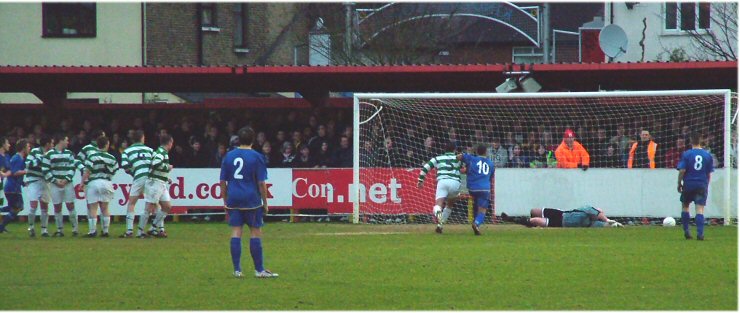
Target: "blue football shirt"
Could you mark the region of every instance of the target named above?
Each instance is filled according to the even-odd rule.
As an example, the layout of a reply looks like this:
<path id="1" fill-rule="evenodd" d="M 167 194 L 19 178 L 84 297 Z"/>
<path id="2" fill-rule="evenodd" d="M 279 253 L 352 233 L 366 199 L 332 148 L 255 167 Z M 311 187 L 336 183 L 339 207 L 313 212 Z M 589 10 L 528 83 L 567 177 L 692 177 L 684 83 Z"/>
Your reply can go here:
<path id="1" fill-rule="evenodd" d="M 701 188 L 705 188 L 708 186 L 710 173 L 714 171 L 712 155 L 703 149 L 689 149 L 683 153 L 681 158 L 677 166 L 677 170 L 685 169 L 686 171 L 683 180 L 685 189 Z"/>
<path id="2" fill-rule="evenodd" d="M 490 191 L 491 187 L 491 178 L 494 172 L 494 165 L 492 161 L 485 157 L 464 153 L 462 159 L 467 169 L 467 186 L 469 191 Z"/>
<path id="3" fill-rule="evenodd" d="M 267 175 L 266 160 L 262 154 L 251 149 L 236 148 L 225 155 L 221 166 L 220 179 L 228 182 L 227 187 L 227 195 L 226 204 L 228 208 L 235 209 L 255 209 L 262 206 L 262 199 L 259 188 L 258 183 L 267 180 Z"/>
<path id="4" fill-rule="evenodd" d="M 0 154 L 0 172 L 10 171 L 10 166 L 9 161 L 6 155 L 4 154 Z M 4 178 L 1 174 L 0 177 L 0 189 L 4 189 L 5 176 Z"/>
<path id="5" fill-rule="evenodd" d="M 22 184 L 24 175 L 19 176 L 10 176 L 7 180 L 4 185 L 4 192 L 9 193 L 21 193 Z M 20 154 L 15 154 L 10 161 L 10 170 L 12 174 L 14 174 L 19 171 L 25 170 L 25 163 L 23 159 Z"/>

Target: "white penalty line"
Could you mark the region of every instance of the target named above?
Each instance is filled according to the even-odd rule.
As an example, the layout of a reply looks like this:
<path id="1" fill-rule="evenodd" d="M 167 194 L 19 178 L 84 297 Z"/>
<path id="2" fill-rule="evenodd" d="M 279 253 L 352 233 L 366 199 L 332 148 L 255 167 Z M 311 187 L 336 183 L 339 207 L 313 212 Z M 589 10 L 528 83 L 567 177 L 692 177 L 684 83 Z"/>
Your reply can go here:
<path id="1" fill-rule="evenodd" d="M 312 235 L 321 236 L 348 236 L 369 235 L 392 235 L 409 234 L 409 232 L 336 232 L 332 233 L 316 233 Z"/>

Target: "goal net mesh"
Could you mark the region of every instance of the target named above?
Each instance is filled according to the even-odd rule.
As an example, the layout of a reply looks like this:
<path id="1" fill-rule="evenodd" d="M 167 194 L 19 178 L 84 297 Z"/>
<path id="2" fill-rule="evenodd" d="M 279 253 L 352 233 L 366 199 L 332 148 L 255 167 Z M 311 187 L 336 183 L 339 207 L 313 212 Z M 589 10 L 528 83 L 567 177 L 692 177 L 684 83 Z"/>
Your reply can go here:
<path id="1" fill-rule="evenodd" d="M 575 93 L 573 97 L 498 97 L 494 95 L 435 98 L 386 95 L 359 99 L 359 146 L 360 204 L 359 209 L 360 223 L 431 223 L 436 183 L 434 169 L 430 172 L 423 187 L 418 189 L 416 184 L 422 165 L 442 152 L 448 142 L 454 142 L 459 151 L 473 153 L 475 145 L 481 144 L 487 147 L 487 157 L 493 160 L 496 171 L 491 203 L 497 213 L 510 211 L 525 216 L 532 207 L 495 207 L 508 197 L 553 198 L 569 184 L 592 184 L 588 177 L 633 174 L 647 171 L 626 172 L 630 170 L 654 167 L 673 178 L 670 182 L 674 198 L 670 204 L 673 215 L 680 216 L 678 196 L 675 190 L 676 165 L 682 153 L 690 147 L 689 134 L 695 130 L 703 134 L 703 143 L 713 156 L 715 169 L 725 167 L 724 153 L 725 131 L 725 95 L 615 96 L 580 96 Z M 589 154 L 588 171 L 583 171 L 583 160 L 566 174 L 585 176 L 572 180 L 545 184 L 523 194 L 497 194 L 505 189 L 498 187 L 522 184 L 529 180 L 542 181 L 560 175 L 555 151 L 562 144 L 566 130 L 572 131 L 576 142 L 581 144 Z M 461 194 L 447 223 L 470 223 L 474 206 L 466 193 L 464 173 Z M 630 214 L 622 213 L 618 215 L 659 217 L 662 213 L 647 207 L 630 208 Z M 629 183 L 650 187 L 649 174 L 634 174 L 634 181 Z M 646 142 L 641 141 L 641 134 L 658 145 L 654 156 L 650 158 Z M 542 206 L 557 207 L 557 203 L 538 203 Z M 717 208 L 718 216 L 723 217 L 723 208 Z M 735 100 L 731 109 L 734 115 L 737 106 Z M 487 223 L 493 222 L 488 209 Z M 635 143 L 639 143 L 634 153 L 630 153 Z"/>

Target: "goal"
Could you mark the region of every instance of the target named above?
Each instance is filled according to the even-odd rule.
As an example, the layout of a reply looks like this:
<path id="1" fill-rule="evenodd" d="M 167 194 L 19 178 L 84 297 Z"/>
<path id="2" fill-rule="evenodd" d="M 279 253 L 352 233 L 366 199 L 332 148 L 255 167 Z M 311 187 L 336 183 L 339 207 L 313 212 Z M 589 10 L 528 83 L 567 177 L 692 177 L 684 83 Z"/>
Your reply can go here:
<path id="1" fill-rule="evenodd" d="M 715 170 L 711 178 L 705 216 L 727 224 L 737 216 L 738 179 L 737 162 L 737 97 L 728 90 L 686 90 L 674 91 L 520 93 L 482 93 L 354 94 L 353 177 L 352 194 L 354 223 L 431 223 L 436 183 L 433 170 L 428 174 L 423 189 L 416 188 L 421 166 L 439 153 L 448 142 L 454 142 L 459 151 L 470 153 L 480 144 L 487 146 L 487 155 L 495 164 L 491 203 L 496 215 L 505 212 L 510 215 L 527 216 L 532 208 L 550 207 L 572 209 L 587 203 L 602 208 L 609 217 L 680 217 L 679 195 L 676 189 L 676 164 L 682 153 L 690 147 L 688 135 L 696 130 L 702 134 L 703 144 L 713 156 Z M 571 168 L 561 168 L 565 163 L 558 164 L 555 152 L 562 143 L 567 130 L 589 153 L 590 161 L 581 160 Z M 470 223 L 474 208 L 464 187 L 448 223 Z M 487 223 L 495 221 L 489 215 Z"/>

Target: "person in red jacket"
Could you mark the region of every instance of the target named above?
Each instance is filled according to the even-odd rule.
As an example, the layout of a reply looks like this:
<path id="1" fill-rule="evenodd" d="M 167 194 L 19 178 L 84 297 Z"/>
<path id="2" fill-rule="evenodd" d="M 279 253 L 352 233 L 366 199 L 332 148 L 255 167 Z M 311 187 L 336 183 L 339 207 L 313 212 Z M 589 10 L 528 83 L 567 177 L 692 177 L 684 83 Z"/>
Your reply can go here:
<path id="1" fill-rule="evenodd" d="M 575 133 L 570 129 L 566 129 L 563 140 L 556 150 L 555 153 L 558 168 L 582 168 L 584 171 L 588 169 L 590 161 L 590 156 L 586 150 L 579 142 L 575 140 Z"/>

